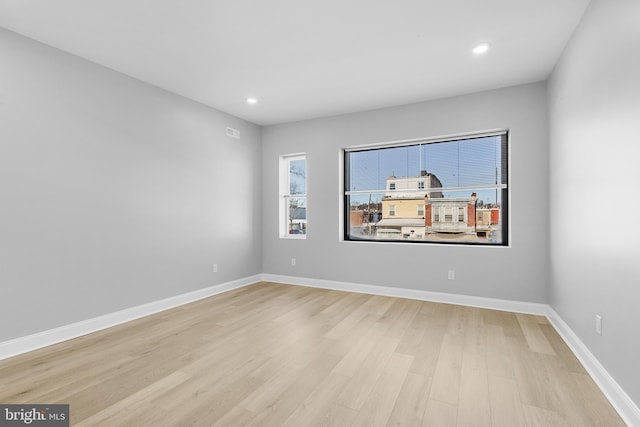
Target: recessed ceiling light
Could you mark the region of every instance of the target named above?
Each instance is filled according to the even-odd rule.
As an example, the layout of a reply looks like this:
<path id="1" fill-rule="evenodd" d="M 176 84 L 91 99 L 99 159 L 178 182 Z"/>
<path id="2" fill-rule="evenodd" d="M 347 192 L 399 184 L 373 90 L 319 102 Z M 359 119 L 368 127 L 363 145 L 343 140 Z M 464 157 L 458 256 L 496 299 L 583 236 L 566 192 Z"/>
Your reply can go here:
<path id="1" fill-rule="evenodd" d="M 248 104 L 255 104 L 257 103 L 257 99 L 252 97 L 249 98 L 247 98 L 246 101 Z"/>
<path id="2" fill-rule="evenodd" d="M 473 49 L 473 53 L 476 55 L 480 55 L 486 53 L 489 49 L 489 44 L 485 43 L 483 43 L 478 45 Z"/>

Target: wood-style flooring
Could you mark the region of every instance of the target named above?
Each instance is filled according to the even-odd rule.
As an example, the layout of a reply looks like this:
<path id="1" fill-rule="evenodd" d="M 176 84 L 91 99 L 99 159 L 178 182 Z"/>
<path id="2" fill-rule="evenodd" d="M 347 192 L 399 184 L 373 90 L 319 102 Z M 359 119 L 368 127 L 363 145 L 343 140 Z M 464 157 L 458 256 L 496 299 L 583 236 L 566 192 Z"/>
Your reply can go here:
<path id="1" fill-rule="evenodd" d="M 625 425 L 562 339 L 544 317 L 451 305 L 261 282 L 0 362 L 0 403 L 69 403 L 72 426 L 466 426 L 621 426 Z"/>

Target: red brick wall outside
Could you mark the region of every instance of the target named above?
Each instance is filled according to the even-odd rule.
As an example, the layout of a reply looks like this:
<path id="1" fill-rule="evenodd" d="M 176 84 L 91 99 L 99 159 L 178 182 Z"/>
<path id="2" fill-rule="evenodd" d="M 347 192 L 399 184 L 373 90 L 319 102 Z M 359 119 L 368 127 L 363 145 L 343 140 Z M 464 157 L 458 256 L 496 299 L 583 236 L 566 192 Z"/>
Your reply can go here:
<path id="1" fill-rule="evenodd" d="M 497 209 L 491 209 L 491 224 L 498 224 L 499 222 L 499 210 Z"/>
<path id="2" fill-rule="evenodd" d="M 471 227 L 475 227 L 476 223 L 476 213 L 475 204 L 473 203 L 468 203 L 468 226 Z"/>
<path id="3" fill-rule="evenodd" d="M 364 216 L 364 212 L 362 211 L 351 211 L 350 214 L 350 224 L 353 225 L 362 225 L 363 223 Z"/>

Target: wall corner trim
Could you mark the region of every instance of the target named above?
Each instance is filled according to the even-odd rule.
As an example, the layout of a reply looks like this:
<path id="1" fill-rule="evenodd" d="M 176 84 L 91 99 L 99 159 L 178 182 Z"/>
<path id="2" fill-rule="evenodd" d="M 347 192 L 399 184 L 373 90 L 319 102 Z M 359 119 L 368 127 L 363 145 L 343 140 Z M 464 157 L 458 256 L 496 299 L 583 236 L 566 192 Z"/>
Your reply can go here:
<path id="1" fill-rule="evenodd" d="M 600 389 L 621 417 L 628 426 L 640 426 L 640 409 L 611 376 L 608 372 L 580 339 L 556 312 L 548 305 L 547 310 L 546 317 L 575 355 Z"/>
<path id="2" fill-rule="evenodd" d="M 253 284 L 261 280 L 260 274 L 216 285 L 133 307 L 93 318 L 7 341 L 0 343 L 0 360 L 52 345 L 88 334 L 169 309 L 221 293 Z"/>

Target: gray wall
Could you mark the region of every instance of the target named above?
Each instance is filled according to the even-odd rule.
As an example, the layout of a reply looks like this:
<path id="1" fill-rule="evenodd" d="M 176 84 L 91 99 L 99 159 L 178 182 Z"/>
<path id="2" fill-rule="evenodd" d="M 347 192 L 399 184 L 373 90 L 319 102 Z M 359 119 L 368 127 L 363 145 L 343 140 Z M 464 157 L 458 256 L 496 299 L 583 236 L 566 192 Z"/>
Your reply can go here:
<path id="1" fill-rule="evenodd" d="M 640 200 L 637 187 L 640 182 L 640 171 L 638 141 L 640 133 L 640 4 L 637 0 L 593 0 L 549 82 L 550 119 L 551 294 L 550 304 L 599 360 L 636 403 L 640 405 L 640 340 L 640 248 Z M 603 335 L 595 334 L 595 313 L 603 316 Z"/>
<path id="2" fill-rule="evenodd" d="M 528 85 L 397 107 L 321 119 L 264 127 L 263 132 L 263 266 L 264 273 L 454 293 L 477 296 L 546 303 L 548 294 L 548 139 L 546 86 L 543 82 Z M 479 131 L 507 127 L 511 133 L 511 247 L 466 247 L 462 246 L 343 242 L 339 241 L 340 199 L 339 177 L 342 172 L 338 161 L 341 148 L 354 145 Z M 304 240 L 279 239 L 278 232 L 278 160 L 280 155 L 306 151 L 308 166 L 308 238 Z M 456 281 L 447 280 L 448 269 L 456 269 Z M 297 266 L 291 267 L 291 257 L 296 257 Z"/>
<path id="3" fill-rule="evenodd" d="M 0 342 L 148 302 L 260 273 L 261 263 L 260 207 L 261 203 L 261 155 L 259 127 L 62 52 L 0 29 Z M 226 125 L 240 129 L 242 140 L 225 137 Z M 219 273 L 212 273 L 213 263 L 219 263 Z"/>

